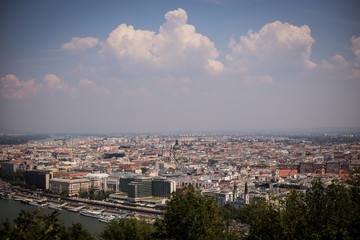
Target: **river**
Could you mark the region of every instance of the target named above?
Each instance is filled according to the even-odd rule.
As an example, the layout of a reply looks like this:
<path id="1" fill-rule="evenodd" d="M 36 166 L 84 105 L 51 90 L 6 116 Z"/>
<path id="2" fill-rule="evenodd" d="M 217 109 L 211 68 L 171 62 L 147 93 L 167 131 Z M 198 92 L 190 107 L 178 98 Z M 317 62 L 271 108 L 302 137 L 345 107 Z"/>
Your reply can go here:
<path id="1" fill-rule="evenodd" d="M 32 211 L 40 210 L 40 214 L 48 214 L 54 211 L 46 207 L 40 208 L 27 204 L 22 203 L 19 201 L 10 200 L 6 199 L 0 199 L 0 220 L 1 224 L 6 218 L 12 222 L 17 217 L 21 210 Z M 64 222 L 65 226 L 70 226 L 74 223 L 78 222 L 82 224 L 84 228 L 88 231 L 95 237 L 95 233 L 100 233 L 105 228 L 106 224 L 98 221 L 98 219 L 83 216 L 78 213 L 71 212 L 66 210 L 61 210 L 58 219 Z"/>

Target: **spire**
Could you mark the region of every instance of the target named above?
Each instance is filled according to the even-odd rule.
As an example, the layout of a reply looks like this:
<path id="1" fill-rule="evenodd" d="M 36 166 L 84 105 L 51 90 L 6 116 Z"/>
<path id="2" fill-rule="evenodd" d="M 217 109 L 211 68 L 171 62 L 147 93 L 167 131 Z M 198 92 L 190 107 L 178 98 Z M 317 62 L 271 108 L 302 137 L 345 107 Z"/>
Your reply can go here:
<path id="1" fill-rule="evenodd" d="M 236 182 L 234 182 L 233 193 L 233 201 L 234 203 L 237 197 L 237 187 Z"/>

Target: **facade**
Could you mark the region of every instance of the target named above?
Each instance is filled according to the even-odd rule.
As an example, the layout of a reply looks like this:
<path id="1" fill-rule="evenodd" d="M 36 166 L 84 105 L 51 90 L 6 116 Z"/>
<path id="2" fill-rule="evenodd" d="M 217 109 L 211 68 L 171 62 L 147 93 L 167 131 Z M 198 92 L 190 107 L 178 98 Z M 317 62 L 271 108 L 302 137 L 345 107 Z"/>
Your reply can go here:
<path id="1" fill-rule="evenodd" d="M 314 164 L 311 162 L 301 162 L 299 165 L 300 171 L 298 172 L 303 173 L 313 173 L 314 171 Z"/>
<path id="2" fill-rule="evenodd" d="M 129 177 L 124 177 L 120 178 L 119 190 L 122 192 L 127 192 L 129 198 L 140 198 L 153 196 L 156 197 L 161 197 L 168 198 L 172 192 L 176 191 L 176 182 L 172 180 L 169 180 L 165 178 L 157 178 L 153 179 L 150 177 L 133 176 Z M 112 185 L 113 190 L 116 189 L 116 183 Z"/>
<path id="3" fill-rule="evenodd" d="M 120 180 L 120 184 L 119 182 L 120 186 L 118 187 L 120 187 L 120 191 L 123 192 L 128 192 L 128 184 L 135 180 L 135 176 L 130 176 L 132 177 L 121 177 Z"/>
<path id="4" fill-rule="evenodd" d="M 111 177 L 109 177 L 106 182 L 106 188 L 107 190 L 111 190 L 115 192 L 119 192 L 120 190 L 120 186 L 119 182 L 120 184 L 119 178 Z"/>
<path id="5" fill-rule="evenodd" d="M 78 194 L 81 189 L 89 189 L 91 185 L 91 181 L 90 180 L 85 178 L 77 179 L 69 179 L 57 178 L 53 178 L 49 180 L 50 184 L 50 190 L 56 193 L 60 194 L 65 191 L 68 191 L 69 195 L 69 196 L 73 196 L 77 194 Z"/>
<path id="6" fill-rule="evenodd" d="M 91 181 L 91 188 L 95 188 L 97 190 L 102 190 L 106 191 L 107 189 L 107 179 L 109 175 L 108 174 L 103 174 L 101 173 L 97 174 L 89 174 L 85 177 Z"/>
<path id="7" fill-rule="evenodd" d="M 74 178 L 81 177 L 85 176 L 89 174 L 89 172 L 55 172 L 54 175 L 54 177 L 69 178 Z"/>
<path id="8" fill-rule="evenodd" d="M 15 162 L 5 162 L 1 164 L 2 169 L 6 172 L 16 172 L 19 167 L 19 163 Z"/>
<path id="9" fill-rule="evenodd" d="M 153 179 L 152 184 L 152 196 L 157 197 L 169 197 L 172 192 L 176 191 L 176 185 L 175 181 L 171 180 L 170 180 L 159 178 L 155 179 Z"/>
<path id="10" fill-rule="evenodd" d="M 224 191 L 222 192 L 217 192 L 215 195 L 215 196 L 218 206 L 222 207 L 226 204 L 232 202 L 233 196 L 233 192 L 229 191 Z"/>
<path id="11" fill-rule="evenodd" d="M 25 182 L 30 185 L 34 185 L 39 188 L 45 189 L 49 189 L 49 182 L 51 178 L 51 173 L 47 171 L 26 171 L 25 174 Z"/>
<path id="12" fill-rule="evenodd" d="M 128 198 L 136 199 L 137 198 L 149 197 L 152 196 L 152 179 L 147 177 L 139 177 L 135 179 L 135 180 L 128 184 Z"/>

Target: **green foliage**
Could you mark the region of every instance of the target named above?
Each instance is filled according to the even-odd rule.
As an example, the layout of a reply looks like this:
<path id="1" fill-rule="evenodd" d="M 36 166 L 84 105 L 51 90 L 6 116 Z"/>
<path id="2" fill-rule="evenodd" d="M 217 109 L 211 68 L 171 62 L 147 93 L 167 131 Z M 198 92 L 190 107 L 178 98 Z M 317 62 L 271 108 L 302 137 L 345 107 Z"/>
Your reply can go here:
<path id="1" fill-rule="evenodd" d="M 78 223 L 74 223 L 66 230 L 68 231 L 63 231 L 60 237 L 61 240 L 94 240 L 94 239 L 89 232 L 84 229 L 83 228 L 82 224 Z"/>
<path id="2" fill-rule="evenodd" d="M 212 197 L 208 196 L 202 196 L 198 193 L 195 192 L 194 188 L 191 186 L 185 190 L 183 194 L 173 193 L 167 205 L 166 211 L 163 220 L 158 220 L 156 225 L 159 230 L 156 237 L 162 239 L 222 239 L 224 236 L 224 227 L 222 218 L 219 215 L 219 209 Z"/>
<path id="3" fill-rule="evenodd" d="M 154 226 L 142 220 L 130 219 L 114 219 L 108 223 L 104 230 L 100 235 L 100 239 L 109 240 L 148 240 L 153 239 L 152 236 L 155 230 Z"/>
<path id="4" fill-rule="evenodd" d="M 64 229 L 63 224 L 58 221 L 57 217 L 59 214 L 58 212 L 54 212 L 48 215 L 41 216 L 37 216 L 35 212 L 28 212 L 22 211 L 19 215 L 14 221 L 14 227 L 7 221 L 3 222 L 3 226 L 0 230 L 0 239 L 30 239 L 34 240 L 41 239 L 60 239 L 60 234 Z"/>
<path id="5" fill-rule="evenodd" d="M 325 187 L 320 180 L 314 182 L 311 188 L 306 191 L 306 193 L 302 193 L 292 190 L 285 200 L 276 205 L 263 201 L 255 202 L 239 210 L 239 219 L 243 222 L 249 224 L 249 230 L 246 239 L 359 239 L 359 231 L 360 227 L 359 222 L 360 218 L 359 205 L 359 199 L 356 190 L 359 187 L 355 185 L 346 186 L 334 183 Z"/>
<path id="6" fill-rule="evenodd" d="M 31 140 L 41 140 L 51 137 L 47 135 L 0 135 L 0 145 L 16 145 L 28 143 Z"/>
<path id="7" fill-rule="evenodd" d="M 64 227 L 63 222 L 59 221 L 57 217 L 60 213 L 57 211 L 52 212 L 51 214 L 45 215 L 37 215 L 37 212 L 21 211 L 18 217 L 14 220 L 14 224 L 10 224 L 10 222 L 6 220 L 0 228 L 0 240 L 11 239 L 38 240 L 51 240 L 55 239 L 68 240 L 73 240 L 78 239 L 83 240 L 87 239 L 92 240 L 94 239 L 88 231 L 84 230 L 81 224 L 77 223 L 73 224 L 71 227 L 67 228 Z"/>
<path id="8" fill-rule="evenodd" d="M 60 194 L 61 197 L 68 197 L 69 195 L 69 191 L 67 190 L 63 190 Z"/>
<path id="9" fill-rule="evenodd" d="M 82 198 L 88 198 L 93 200 L 97 200 L 101 201 L 106 199 L 108 198 L 110 194 L 115 193 L 113 190 L 108 190 L 104 192 L 105 191 L 99 191 L 97 194 L 95 188 L 91 188 L 87 190 L 85 189 L 81 189 L 79 192 L 79 196 Z"/>

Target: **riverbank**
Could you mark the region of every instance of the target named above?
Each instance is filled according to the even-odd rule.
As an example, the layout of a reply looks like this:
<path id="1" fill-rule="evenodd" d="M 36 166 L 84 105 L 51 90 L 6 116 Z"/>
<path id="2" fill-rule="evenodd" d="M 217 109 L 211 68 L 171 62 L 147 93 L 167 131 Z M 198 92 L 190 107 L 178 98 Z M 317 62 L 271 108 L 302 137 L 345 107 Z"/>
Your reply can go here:
<path id="1" fill-rule="evenodd" d="M 149 222 L 154 222 L 156 218 L 162 218 L 163 211 L 155 209 L 151 209 L 142 207 L 136 207 L 126 206 L 116 203 L 86 199 L 71 197 L 64 198 L 57 195 L 46 193 L 39 191 L 34 192 L 26 189 L 22 189 L 16 186 L 12 186 L 6 182 L 0 181 L 0 196 L 22 202 L 30 204 L 36 207 L 47 207 L 56 210 L 68 210 L 74 212 L 79 212 L 82 210 L 91 211 L 95 209 L 100 210 L 104 216 L 116 215 L 122 217 L 126 214 L 126 217 L 134 217 L 138 219 L 142 218 Z"/>
<path id="2" fill-rule="evenodd" d="M 21 201 L 16 201 L 13 199 L 0 199 L 0 218 L 1 224 L 7 218 L 12 224 L 14 219 L 18 216 L 21 210 L 28 211 L 37 211 L 39 215 L 44 215 L 49 214 L 55 211 L 46 207 L 38 207 L 27 204 L 21 203 Z M 58 219 L 63 222 L 66 227 L 70 226 L 74 223 L 81 223 L 84 228 L 88 231 L 94 236 L 98 233 L 102 232 L 106 224 L 102 222 L 98 221 L 98 219 L 83 216 L 78 213 L 74 213 L 66 210 L 61 210 Z"/>

